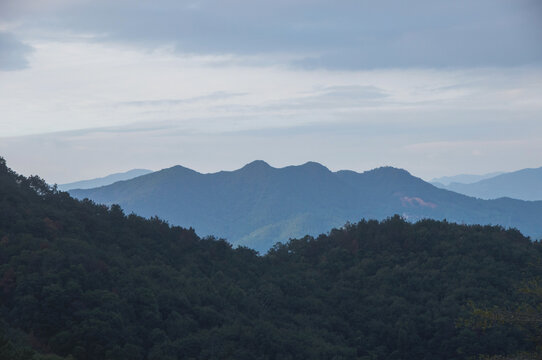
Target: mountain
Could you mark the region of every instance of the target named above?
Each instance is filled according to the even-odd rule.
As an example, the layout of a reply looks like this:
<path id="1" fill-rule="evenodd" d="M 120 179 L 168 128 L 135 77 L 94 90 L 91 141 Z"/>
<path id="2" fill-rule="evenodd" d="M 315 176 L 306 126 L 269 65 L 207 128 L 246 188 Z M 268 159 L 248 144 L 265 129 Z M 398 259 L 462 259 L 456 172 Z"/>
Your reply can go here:
<path id="1" fill-rule="evenodd" d="M 151 173 L 153 172 L 151 170 L 141 169 L 135 169 L 125 172 L 112 174 L 104 177 L 81 181 L 58 185 L 58 189 L 64 191 L 68 191 L 74 189 L 87 189 L 99 187 L 109 185 L 119 181 L 129 180 L 134 178 L 140 176 Z"/>
<path id="2" fill-rule="evenodd" d="M 158 216 L 172 224 L 196 228 L 200 234 L 210 234 L 224 237 L 234 244 L 247 246 L 265 253 L 274 243 L 307 234 L 316 235 L 343 224 L 348 221 L 355 222 L 362 218 L 383 219 L 394 214 L 399 214 L 410 220 L 426 218 L 441 219 L 464 223 L 497 224 L 508 227 L 516 227 L 530 236 L 542 237 L 542 202 L 526 202 L 512 199 L 480 200 L 438 188 L 400 169 L 385 167 L 361 173 L 350 171 L 333 172 L 320 164 L 311 162 L 298 166 L 275 168 L 262 161 L 255 161 L 240 169 L 209 174 L 202 174 L 181 166 L 177 166 L 159 171 L 130 180 L 95 189 L 69 191 L 71 195 L 80 199 L 87 198 L 106 205 L 119 204 L 126 211 L 147 217 Z"/>
<path id="3" fill-rule="evenodd" d="M 527 238 L 516 230 L 476 225 L 470 226 L 427 220 L 412 224 L 397 216 L 382 221 L 361 221 L 313 238 L 308 236 L 275 246 L 264 257 L 245 247 L 234 248 L 225 241 L 198 237 L 193 230 L 170 226 L 157 218 L 145 219 L 135 215 L 126 216 L 118 206 L 107 207 L 88 201 L 78 201 L 48 185 L 38 177 L 25 178 L 12 172 L 0 157 L 0 360 L 84 360 L 101 359 L 160 360 L 187 359 L 352 359 L 453 360 L 478 358 L 477 354 L 512 354 L 535 349 L 529 339 L 540 333 L 523 333 L 517 328 L 500 325 L 495 328 L 472 329 L 464 320 L 472 316 L 468 303 L 516 310 L 529 293 L 515 291 L 540 276 L 542 245 Z M 357 177 L 376 182 L 385 188 L 407 177 L 415 188 L 420 182 L 403 171 L 387 168 L 364 174 L 340 172 L 358 185 Z M 327 187 L 335 176 L 317 163 L 271 171 L 280 173 L 301 172 L 320 179 L 314 188 Z M 233 175 L 244 178 L 248 172 L 262 181 L 270 170 L 264 163 L 256 163 Z M 198 174 L 182 168 L 171 170 L 198 179 Z"/>
<path id="4" fill-rule="evenodd" d="M 538 168 L 531 168 L 503 174 L 469 184 L 454 182 L 446 186 L 438 185 L 439 187 L 477 198 L 484 199 L 495 199 L 505 197 L 529 201 L 542 200 L 542 167 Z"/>
<path id="5" fill-rule="evenodd" d="M 486 174 L 479 175 L 471 174 L 462 174 L 451 176 L 447 176 L 433 179 L 429 182 L 437 186 L 442 187 L 441 185 L 447 186 L 452 183 L 457 183 L 468 184 L 476 182 L 503 174 L 503 172 L 494 172 Z"/>

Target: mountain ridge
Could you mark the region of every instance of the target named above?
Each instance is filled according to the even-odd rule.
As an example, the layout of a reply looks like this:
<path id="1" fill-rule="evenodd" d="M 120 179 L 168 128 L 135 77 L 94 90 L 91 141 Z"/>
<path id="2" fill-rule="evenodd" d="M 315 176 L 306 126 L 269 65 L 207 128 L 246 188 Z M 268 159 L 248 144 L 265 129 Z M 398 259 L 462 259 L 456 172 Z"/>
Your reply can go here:
<path id="1" fill-rule="evenodd" d="M 512 172 L 500 174 L 486 179 L 471 183 L 463 183 L 453 182 L 448 185 L 434 184 L 441 188 L 453 191 L 474 197 L 487 200 L 505 197 L 528 201 L 537 201 L 542 200 L 542 167 L 537 168 L 527 168 Z"/>
<path id="2" fill-rule="evenodd" d="M 151 173 L 151 170 L 143 169 L 134 169 L 124 172 L 116 173 L 112 174 L 102 177 L 85 180 L 78 181 L 69 183 L 57 185 L 58 189 L 63 191 L 67 191 L 77 189 L 87 189 L 110 185 L 116 182 L 121 181 L 133 179 L 133 178 Z"/>
<path id="3" fill-rule="evenodd" d="M 494 177 L 506 173 L 500 171 L 498 172 L 494 172 L 483 174 L 461 174 L 449 176 L 444 176 L 436 178 L 431 179 L 429 182 L 433 184 L 439 184 L 443 186 L 447 186 L 452 183 L 455 182 L 459 183 L 468 184 L 480 181 L 486 179 Z"/>
<path id="4" fill-rule="evenodd" d="M 74 190 L 69 193 L 79 199 L 86 198 L 108 205 L 117 203 L 128 212 L 132 212 L 147 217 L 157 216 L 175 225 L 195 228 L 203 235 L 215 235 L 224 237 L 234 245 L 248 245 L 262 252 L 267 251 L 274 243 L 307 234 L 316 235 L 349 222 L 355 222 L 363 218 L 380 220 L 397 213 L 412 221 L 426 218 L 443 219 L 469 224 L 476 223 L 501 225 L 507 227 L 516 227 L 533 237 L 542 236 L 542 227 L 538 221 L 542 216 L 542 202 L 527 203 L 519 200 L 480 200 L 436 187 L 402 169 L 386 166 L 359 173 L 350 171 L 331 171 L 326 167 L 315 162 L 276 168 L 258 159 L 236 170 L 205 174 L 180 166 L 165 169 L 130 180 L 96 189 Z"/>

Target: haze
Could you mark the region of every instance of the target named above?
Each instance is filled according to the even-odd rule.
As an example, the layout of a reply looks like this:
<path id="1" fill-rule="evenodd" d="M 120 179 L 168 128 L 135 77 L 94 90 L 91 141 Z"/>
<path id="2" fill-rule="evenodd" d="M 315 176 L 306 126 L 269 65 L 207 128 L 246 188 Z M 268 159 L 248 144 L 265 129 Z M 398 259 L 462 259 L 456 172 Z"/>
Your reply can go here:
<path id="1" fill-rule="evenodd" d="M 542 10 L 540 1 L 347 1 L 339 3 L 328 1 L 124 1 L 5 0 L 0 3 L 0 151 L 13 169 L 24 174 L 39 174 L 52 183 L 64 183 L 136 168 L 158 169 L 178 164 L 204 172 L 238 168 L 255 159 L 263 159 L 277 167 L 317 160 L 333 170 L 348 169 L 359 171 L 385 165 L 400 167 L 426 179 L 462 173 L 484 173 L 542 166 Z"/>

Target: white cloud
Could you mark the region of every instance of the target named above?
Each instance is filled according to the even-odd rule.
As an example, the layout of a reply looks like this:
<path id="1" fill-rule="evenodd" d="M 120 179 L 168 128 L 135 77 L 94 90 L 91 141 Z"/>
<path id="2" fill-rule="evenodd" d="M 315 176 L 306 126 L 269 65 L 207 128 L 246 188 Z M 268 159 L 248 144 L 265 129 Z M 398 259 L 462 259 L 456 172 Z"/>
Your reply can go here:
<path id="1" fill-rule="evenodd" d="M 436 120 L 423 119 L 423 111 L 516 111 L 540 113 L 542 106 L 539 100 L 542 96 L 542 71 L 536 68 L 485 69 L 471 70 L 395 70 L 353 71 L 301 70 L 277 66 L 215 65 L 216 58 L 193 56 L 179 56 L 164 49 L 152 52 L 142 52 L 133 48 L 78 41 L 32 43 L 36 51 L 31 57 L 32 67 L 24 72 L 0 73 L 0 110 L 3 114 L 0 126 L 2 136 L 20 136 L 30 134 L 110 126 L 121 126 L 133 123 L 169 121 L 199 131 L 216 132 L 299 125 L 322 122 L 371 122 L 368 112 L 390 112 L 389 123 L 402 122 L 398 111 L 418 111 L 420 115 L 418 122 L 430 123 Z M 379 122 L 384 121 L 385 117 L 379 117 Z M 437 120 L 442 123 L 451 120 Z"/>

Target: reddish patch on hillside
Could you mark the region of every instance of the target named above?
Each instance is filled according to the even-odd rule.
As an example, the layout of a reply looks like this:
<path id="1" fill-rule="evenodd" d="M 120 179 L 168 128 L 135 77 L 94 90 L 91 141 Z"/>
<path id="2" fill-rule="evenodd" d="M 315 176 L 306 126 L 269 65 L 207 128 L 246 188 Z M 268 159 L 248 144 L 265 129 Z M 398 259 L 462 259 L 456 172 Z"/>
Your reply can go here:
<path id="1" fill-rule="evenodd" d="M 417 206 L 428 207 L 433 209 L 437 207 L 437 205 L 433 203 L 424 201 L 424 200 L 418 197 L 409 197 L 405 196 L 401 198 L 402 205 L 405 206 Z"/>

